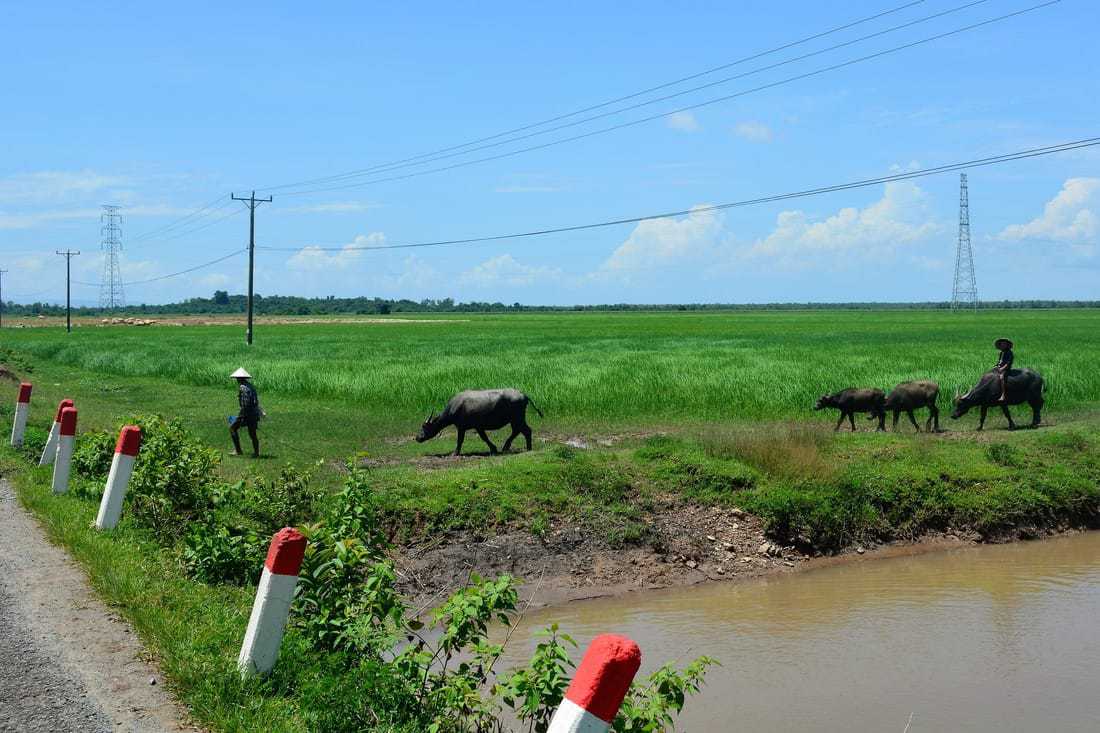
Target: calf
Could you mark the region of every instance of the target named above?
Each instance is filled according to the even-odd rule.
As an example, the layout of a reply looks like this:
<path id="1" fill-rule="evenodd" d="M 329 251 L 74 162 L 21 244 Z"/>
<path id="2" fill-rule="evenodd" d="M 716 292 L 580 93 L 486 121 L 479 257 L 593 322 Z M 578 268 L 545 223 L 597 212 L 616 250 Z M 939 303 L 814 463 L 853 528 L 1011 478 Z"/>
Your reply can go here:
<path id="1" fill-rule="evenodd" d="M 834 408 L 840 410 L 840 416 L 834 430 L 839 430 L 846 416 L 849 420 L 853 433 L 856 429 L 854 419 L 854 412 L 868 413 L 871 419 L 878 419 L 878 425 L 877 430 L 881 431 L 885 430 L 885 413 L 884 409 L 885 393 L 879 389 L 848 388 L 835 393 L 822 395 L 815 405 L 814 410 L 821 410 L 827 408 Z"/>
<path id="2" fill-rule="evenodd" d="M 937 383 L 925 380 L 919 380 L 898 384 L 887 397 L 884 404 L 885 410 L 893 412 L 893 418 L 892 429 L 897 432 L 900 412 L 906 412 L 915 429 L 920 433 L 920 428 L 914 417 L 913 410 L 926 407 L 930 410 L 925 429 L 929 431 L 933 430 L 933 423 L 935 432 L 940 432 L 939 419 L 939 413 L 937 402 L 940 388 Z"/>

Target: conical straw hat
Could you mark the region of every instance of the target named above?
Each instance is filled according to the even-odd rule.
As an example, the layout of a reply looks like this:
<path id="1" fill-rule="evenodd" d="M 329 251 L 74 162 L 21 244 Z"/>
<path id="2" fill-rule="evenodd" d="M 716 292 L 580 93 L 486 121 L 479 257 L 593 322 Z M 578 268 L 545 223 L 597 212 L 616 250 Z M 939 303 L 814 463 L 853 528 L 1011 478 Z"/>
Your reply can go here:
<path id="1" fill-rule="evenodd" d="M 243 378 L 250 379 L 251 375 L 243 368 L 239 368 L 229 376 L 232 378 Z"/>

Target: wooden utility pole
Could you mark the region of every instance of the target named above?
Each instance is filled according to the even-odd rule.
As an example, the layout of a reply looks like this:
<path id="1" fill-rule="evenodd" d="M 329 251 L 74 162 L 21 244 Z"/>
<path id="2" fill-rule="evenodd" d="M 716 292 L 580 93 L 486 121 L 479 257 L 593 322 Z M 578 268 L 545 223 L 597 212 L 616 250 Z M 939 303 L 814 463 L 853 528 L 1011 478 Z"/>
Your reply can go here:
<path id="1" fill-rule="evenodd" d="M 71 333 L 71 287 L 70 283 L 71 269 L 71 258 L 80 254 L 80 251 L 65 250 L 67 251 L 56 251 L 56 255 L 66 256 L 66 327 L 67 333 Z"/>
<path id="2" fill-rule="evenodd" d="M 239 197 L 231 194 L 231 199 L 243 202 L 249 208 L 250 218 L 249 258 L 247 302 L 247 319 L 246 342 L 250 346 L 253 341 L 253 311 L 254 277 L 255 229 L 255 210 L 259 204 L 272 201 L 271 197 L 264 199 L 257 199 L 253 190 L 249 198 Z"/>

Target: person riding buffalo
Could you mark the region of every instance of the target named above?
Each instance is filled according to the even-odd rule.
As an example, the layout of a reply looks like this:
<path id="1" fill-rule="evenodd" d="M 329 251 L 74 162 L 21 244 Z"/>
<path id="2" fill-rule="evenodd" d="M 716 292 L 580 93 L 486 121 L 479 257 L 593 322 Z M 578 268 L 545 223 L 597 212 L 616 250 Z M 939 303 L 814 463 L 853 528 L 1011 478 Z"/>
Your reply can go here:
<path id="1" fill-rule="evenodd" d="M 997 338 L 993 345 L 1000 351 L 999 360 L 992 370 L 998 374 L 1001 390 L 1001 394 L 997 401 L 1000 404 L 1004 404 L 1006 399 L 1006 377 L 1014 362 L 1014 355 L 1012 350 L 1014 346 L 1013 342 L 1006 338 Z"/>
<path id="2" fill-rule="evenodd" d="M 260 453 L 257 428 L 260 419 L 264 414 L 259 402 L 258 395 L 254 387 L 250 382 L 251 376 L 244 368 L 239 368 L 229 376 L 238 382 L 239 414 L 230 420 L 230 432 L 236 455 L 241 455 L 242 451 L 238 432 L 242 426 L 247 428 L 253 448 L 253 457 L 259 457 Z"/>

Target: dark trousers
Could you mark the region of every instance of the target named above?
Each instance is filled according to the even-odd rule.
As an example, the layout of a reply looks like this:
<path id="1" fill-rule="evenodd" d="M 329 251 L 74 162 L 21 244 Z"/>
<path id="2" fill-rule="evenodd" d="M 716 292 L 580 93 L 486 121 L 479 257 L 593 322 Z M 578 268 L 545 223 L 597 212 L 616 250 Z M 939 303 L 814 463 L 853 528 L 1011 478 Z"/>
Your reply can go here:
<path id="1" fill-rule="evenodd" d="M 253 448 L 253 455 L 258 457 L 260 452 L 257 431 L 257 421 L 253 419 L 247 419 L 239 416 L 230 427 L 231 438 L 235 449 L 236 454 L 240 455 L 242 451 L 238 433 L 241 427 L 247 427 L 248 432 Z"/>

